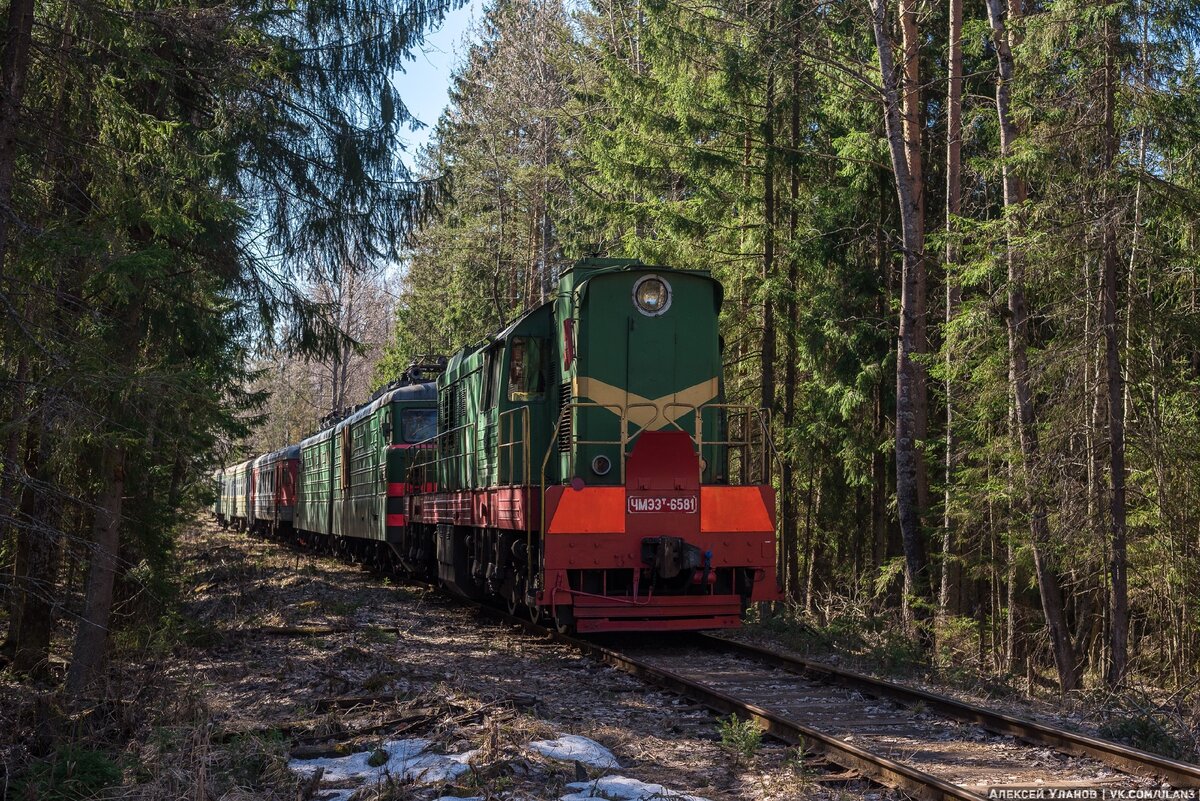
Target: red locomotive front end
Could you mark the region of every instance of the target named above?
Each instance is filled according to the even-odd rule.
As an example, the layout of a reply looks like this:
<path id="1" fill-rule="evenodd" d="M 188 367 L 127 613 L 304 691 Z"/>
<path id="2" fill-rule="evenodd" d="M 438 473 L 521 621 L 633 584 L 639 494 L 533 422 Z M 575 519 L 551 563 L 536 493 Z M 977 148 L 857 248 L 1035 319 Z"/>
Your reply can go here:
<path id="1" fill-rule="evenodd" d="M 700 459 L 693 438 L 684 431 L 661 432 L 641 432 L 625 465 L 625 486 L 589 486 L 581 481 L 546 489 L 543 582 L 537 601 L 561 626 L 572 625 L 580 632 L 632 630 L 667 630 L 737 627 L 748 603 L 777 600 L 774 490 L 766 485 L 737 486 L 702 484 Z"/>

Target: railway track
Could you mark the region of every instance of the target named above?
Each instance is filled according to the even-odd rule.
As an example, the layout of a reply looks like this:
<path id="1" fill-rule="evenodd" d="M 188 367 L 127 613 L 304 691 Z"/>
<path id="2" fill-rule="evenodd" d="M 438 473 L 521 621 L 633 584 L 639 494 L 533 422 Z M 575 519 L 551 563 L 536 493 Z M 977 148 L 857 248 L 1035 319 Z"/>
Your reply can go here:
<path id="1" fill-rule="evenodd" d="M 691 699 L 715 711 L 755 721 L 769 735 L 819 755 L 832 764 L 923 801 L 983 801 L 989 788 L 1047 785 L 1057 787 L 1200 788 L 1200 767 L 970 704 L 935 693 L 713 635 L 626 638 L 619 649 L 598 640 L 568 636 L 499 609 L 475 602 L 463 601 L 481 614 L 554 640 L 624 672 Z"/>
<path id="2" fill-rule="evenodd" d="M 1038 786 L 1135 789 L 1200 787 L 1200 767 L 1095 738 L 997 712 L 948 697 L 720 637 L 704 635 L 617 647 L 561 634 L 483 606 L 485 614 L 501 618 L 568 645 L 611 666 L 689 698 L 723 714 L 733 714 L 757 722 L 767 734 L 823 756 L 829 762 L 919 799 L 981 801 L 991 788 Z"/>

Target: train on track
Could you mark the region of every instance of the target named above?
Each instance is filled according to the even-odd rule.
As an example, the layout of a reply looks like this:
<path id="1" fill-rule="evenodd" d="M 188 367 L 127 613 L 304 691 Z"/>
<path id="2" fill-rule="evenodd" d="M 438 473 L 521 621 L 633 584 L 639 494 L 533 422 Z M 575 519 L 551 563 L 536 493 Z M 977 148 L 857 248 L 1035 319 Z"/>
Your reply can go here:
<path id="1" fill-rule="evenodd" d="M 738 626 L 749 603 L 778 599 L 772 458 L 764 410 L 726 402 L 718 321 L 723 288 L 708 272 L 672 270 L 619 259 L 585 259 L 562 271 L 555 295 L 497 333 L 444 359 L 424 359 L 361 407 L 299 443 L 215 472 L 217 498 L 212 511 L 220 523 L 341 553 L 383 569 L 398 569 L 471 599 L 501 603 L 567 630 L 586 632 L 714 629 Z"/>

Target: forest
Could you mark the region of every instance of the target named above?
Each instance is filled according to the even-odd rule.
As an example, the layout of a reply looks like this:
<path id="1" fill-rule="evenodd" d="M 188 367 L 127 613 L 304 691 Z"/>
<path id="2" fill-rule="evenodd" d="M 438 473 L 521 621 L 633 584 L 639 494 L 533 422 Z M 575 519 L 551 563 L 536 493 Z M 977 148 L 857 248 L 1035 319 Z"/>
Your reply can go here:
<path id="1" fill-rule="evenodd" d="M 714 272 L 727 287 L 722 324 L 730 395 L 770 410 L 779 463 L 781 570 L 792 620 L 828 628 L 906 622 L 901 650 L 988 673 L 1052 680 L 1063 692 L 1086 686 L 1118 687 L 1129 677 L 1177 686 L 1192 682 L 1197 664 L 1197 348 L 1197 8 L 1178 3 L 977 2 L 805 3 L 790 0 L 709 4 L 599 0 L 582 9 L 551 2 L 506 2 L 489 10 L 456 78 L 451 101 L 421 162 L 424 175 L 450 177 L 453 203 L 414 235 L 382 378 L 413 353 L 449 352 L 496 329 L 547 296 L 564 258 L 595 252 Z"/>
<path id="2" fill-rule="evenodd" d="M 0 75 L 0 442 L 0 563 L 3 569 L 5 670 L 79 701 L 93 696 L 112 660 L 163 635 L 177 592 L 177 536 L 211 499 L 210 469 L 306 437 L 324 416 L 360 402 L 420 354 L 452 354 L 551 297 L 559 268 L 594 253 L 711 272 L 725 284 L 722 326 L 728 396 L 770 410 L 777 469 L 780 575 L 787 601 L 761 613 L 770 625 L 832 637 L 884 638 L 893 657 L 1069 691 L 1194 688 L 1200 661 L 1200 151 L 1200 7 L 1186 0 L 714 0 L 497 0 L 484 8 L 454 74 L 450 102 L 410 170 L 397 147 L 410 125 L 403 68 L 453 4 L 407 0 L 183 2 L 179 0 L 8 0 Z"/>

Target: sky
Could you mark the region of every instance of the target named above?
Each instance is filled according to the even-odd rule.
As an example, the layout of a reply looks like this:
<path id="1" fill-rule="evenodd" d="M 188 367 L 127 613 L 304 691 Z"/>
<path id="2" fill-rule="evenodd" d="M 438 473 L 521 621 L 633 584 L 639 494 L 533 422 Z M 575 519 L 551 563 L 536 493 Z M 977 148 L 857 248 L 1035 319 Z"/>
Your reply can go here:
<path id="1" fill-rule="evenodd" d="M 393 79 L 400 96 L 412 115 L 427 126 L 418 130 L 404 132 L 407 150 L 404 159 L 410 166 L 414 164 L 416 153 L 427 141 L 448 100 L 448 91 L 452 72 L 461 61 L 467 47 L 469 30 L 481 17 L 482 0 L 471 0 L 467 4 L 448 13 L 442 27 L 426 35 L 424 44 L 414 52 L 414 59 L 408 62 L 405 72 L 396 74 Z"/>

